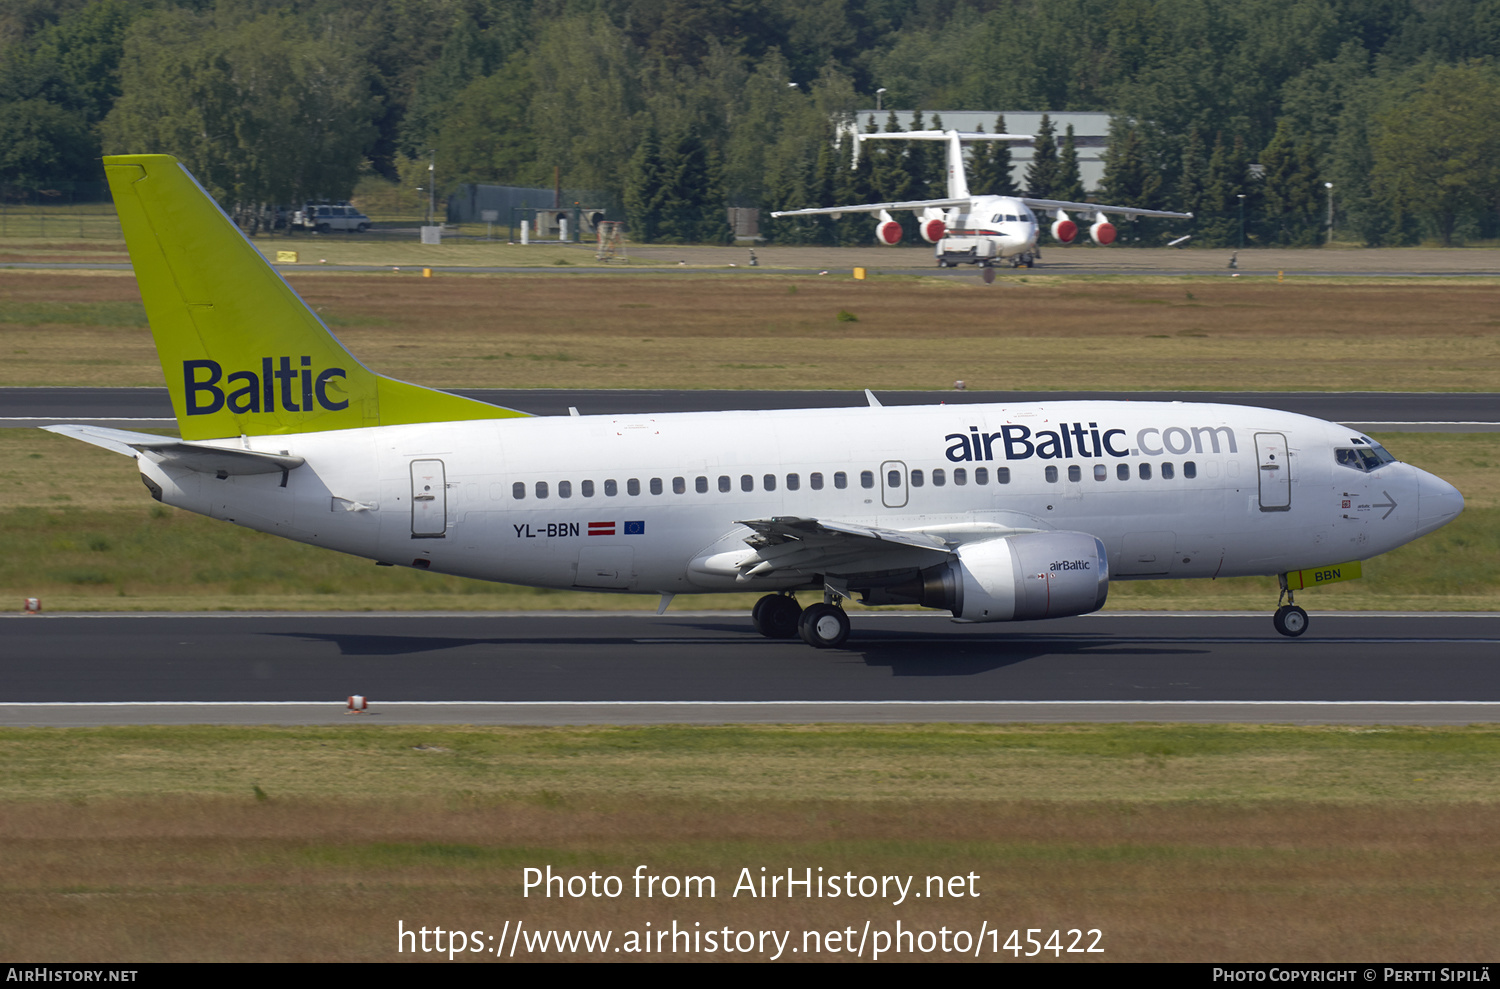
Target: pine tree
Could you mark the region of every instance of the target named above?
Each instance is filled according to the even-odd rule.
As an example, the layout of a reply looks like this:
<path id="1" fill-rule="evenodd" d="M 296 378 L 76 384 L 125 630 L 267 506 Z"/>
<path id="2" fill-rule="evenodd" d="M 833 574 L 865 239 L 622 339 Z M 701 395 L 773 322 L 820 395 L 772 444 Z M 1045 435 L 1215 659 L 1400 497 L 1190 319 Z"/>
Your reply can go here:
<path id="1" fill-rule="evenodd" d="M 1290 126 L 1283 120 L 1261 157 L 1261 163 L 1265 170 L 1262 191 L 1267 232 L 1275 243 L 1288 246 L 1311 246 L 1318 242 L 1321 224 L 1319 186 L 1316 169 L 1311 150 L 1293 137 Z"/>
<path id="2" fill-rule="evenodd" d="M 1199 215 L 1205 208 L 1203 199 L 1207 165 L 1201 133 L 1195 128 L 1190 131 L 1183 149 L 1175 198 L 1175 209 Z"/>
<path id="3" fill-rule="evenodd" d="M 651 244 L 657 237 L 657 196 L 660 184 L 660 166 L 658 142 L 655 130 L 652 126 L 646 131 L 627 165 L 623 193 L 627 232 L 632 241 Z"/>
<path id="4" fill-rule="evenodd" d="M 1055 129 L 1049 114 L 1043 113 L 1033 145 L 1033 159 L 1026 172 L 1027 195 L 1031 198 L 1045 199 L 1054 198 L 1054 192 L 1057 186 L 1058 168 L 1057 148 L 1055 140 Z"/>
<path id="5" fill-rule="evenodd" d="M 1073 125 L 1069 124 L 1066 129 L 1058 161 L 1057 186 L 1054 197 L 1066 201 L 1080 202 L 1084 200 L 1086 194 L 1083 186 Z"/>

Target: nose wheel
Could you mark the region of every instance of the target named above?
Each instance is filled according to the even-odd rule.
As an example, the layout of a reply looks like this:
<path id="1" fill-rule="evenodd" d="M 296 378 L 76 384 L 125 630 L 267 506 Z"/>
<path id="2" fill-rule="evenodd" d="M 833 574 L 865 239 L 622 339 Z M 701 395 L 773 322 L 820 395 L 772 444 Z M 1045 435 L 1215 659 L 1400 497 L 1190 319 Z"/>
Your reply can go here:
<path id="1" fill-rule="evenodd" d="M 1307 612 L 1295 604 L 1292 590 L 1288 587 L 1286 575 L 1279 575 L 1281 594 L 1278 599 L 1278 607 L 1273 616 L 1273 625 L 1277 632 L 1285 636 L 1294 637 L 1302 635 L 1308 629 L 1309 619 Z M 1281 603 L 1284 598 L 1286 604 Z"/>

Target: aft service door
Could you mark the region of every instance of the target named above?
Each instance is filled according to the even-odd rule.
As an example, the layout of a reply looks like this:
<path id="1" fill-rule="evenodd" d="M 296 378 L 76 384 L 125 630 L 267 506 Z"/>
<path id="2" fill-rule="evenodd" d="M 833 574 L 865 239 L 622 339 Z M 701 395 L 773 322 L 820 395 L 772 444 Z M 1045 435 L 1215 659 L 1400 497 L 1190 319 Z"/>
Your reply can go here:
<path id="1" fill-rule="evenodd" d="M 1291 480 L 1289 459 L 1285 436 L 1280 433 L 1255 433 L 1255 440 L 1257 453 L 1260 507 L 1262 511 L 1288 511 L 1290 507 Z"/>
<path id="2" fill-rule="evenodd" d="M 411 461 L 412 538 L 443 538 L 446 534 L 446 488 L 445 467 L 441 460 L 426 459 Z"/>
<path id="3" fill-rule="evenodd" d="M 899 461 L 887 461 L 881 464 L 880 477 L 883 503 L 885 507 L 898 508 L 906 506 L 908 500 L 906 464 Z"/>

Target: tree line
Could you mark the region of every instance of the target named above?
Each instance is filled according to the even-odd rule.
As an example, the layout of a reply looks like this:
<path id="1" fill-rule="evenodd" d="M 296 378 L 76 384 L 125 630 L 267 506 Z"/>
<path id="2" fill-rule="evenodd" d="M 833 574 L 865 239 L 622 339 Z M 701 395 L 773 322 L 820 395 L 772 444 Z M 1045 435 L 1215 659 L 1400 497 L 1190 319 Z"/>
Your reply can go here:
<path id="1" fill-rule="evenodd" d="M 797 0 L 369 0 L 356 6 L 327 0 L 288 5 L 276 0 L 10 0 L 0 13 L 0 185 L 8 196 L 100 179 L 99 154 L 161 150 L 180 156 L 220 201 L 235 206 L 347 197 L 361 180 L 422 184 L 431 154 L 443 192 L 465 181 L 550 186 L 555 168 L 568 188 L 595 190 L 601 205 L 626 218 L 635 240 L 716 241 L 729 237 L 724 205 L 776 209 L 941 195 L 941 145 L 874 141 L 852 169 L 845 127 L 891 129 L 891 119 L 853 119 L 878 90 L 906 124 L 915 109 L 959 110 L 1106 111 L 1114 116 L 1100 201 L 1195 212 L 1196 243 L 1312 244 L 1326 236 L 1331 193 L 1339 238 L 1375 245 L 1488 238 L 1500 234 L 1500 0 Z M 1071 199 L 1082 191 L 1068 134 L 1039 134 L 1036 167 L 1017 190 Z M 765 223 L 765 235 L 783 242 L 865 242 L 870 232 L 856 220 L 792 219 Z M 1006 191 L 1005 147 L 988 141 L 972 150 L 971 185 Z M 1121 229 L 1124 242 L 1159 243 L 1167 228 L 1140 220 Z"/>

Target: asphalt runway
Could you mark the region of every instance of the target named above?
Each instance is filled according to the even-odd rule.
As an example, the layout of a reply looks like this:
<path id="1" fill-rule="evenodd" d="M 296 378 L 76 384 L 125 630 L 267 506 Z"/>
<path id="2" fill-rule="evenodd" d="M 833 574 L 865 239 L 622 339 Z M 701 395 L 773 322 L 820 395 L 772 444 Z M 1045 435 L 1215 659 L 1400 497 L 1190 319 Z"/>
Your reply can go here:
<path id="1" fill-rule="evenodd" d="M 1220 402 L 1291 411 L 1370 430 L 1417 431 L 1500 431 L 1500 393 L 1281 392 L 1081 392 L 951 391 L 878 392 L 878 400 L 889 405 L 1049 402 L 1073 400 Z M 866 405 L 863 391 L 580 390 L 540 389 L 455 389 L 457 393 L 482 401 L 541 415 L 566 415 L 570 406 L 585 414 L 627 414 L 754 409 L 828 408 Z M 0 388 L 0 426 L 37 426 L 60 422 L 86 422 L 123 428 L 175 426 L 166 388 L 43 387 L 39 388 Z"/>
<path id="2" fill-rule="evenodd" d="M 0 724 L 229 723 L 350 723 L 344 700 L 354 693 L 370 698 L 369 723 L 453 722 L 491 724 L 879 721 L 1115 721 L 1122 720 L 1387 723 L 1471 723 L 1500 721 L 1500 615 L 1315 613 L 1307 635 L 1289 640 L 1274 633 L 1268 614 L 1112 614 L 1015 625 L 965 625 L 932 613 L 856 613 L 850 642 L 840 650 L 817 651 L 796 640 L 768 640 L 754 633 L 747 616 L 728 614 L 275 614 L 6 616 L 0 619 L 6 674 L 0 685 Z"/>

